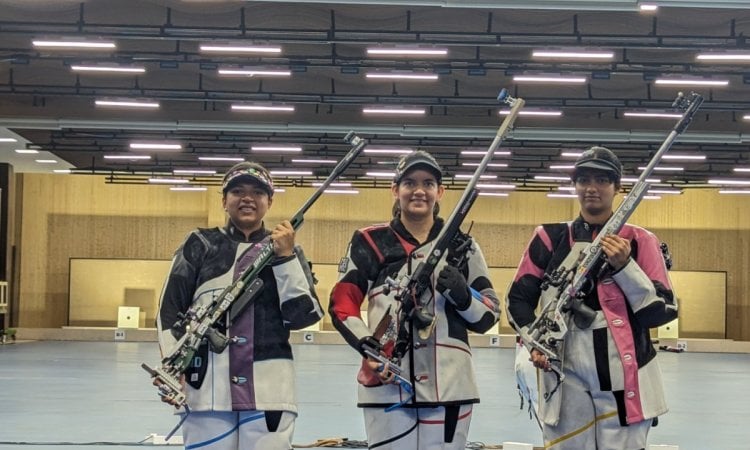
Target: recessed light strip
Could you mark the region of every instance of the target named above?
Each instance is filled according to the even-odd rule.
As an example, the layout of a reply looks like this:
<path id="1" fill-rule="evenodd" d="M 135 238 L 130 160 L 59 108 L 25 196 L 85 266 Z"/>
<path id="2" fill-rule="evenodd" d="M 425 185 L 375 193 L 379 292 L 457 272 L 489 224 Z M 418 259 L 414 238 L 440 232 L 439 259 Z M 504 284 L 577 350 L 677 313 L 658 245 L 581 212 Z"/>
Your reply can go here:
<path id="1" fill-rule="evenodd" d="M 299 146 L 284 146 L 262 145 L 255 145 L 250 147 L 252 151 L 265 152 L 301 152 L 303 149 Z"/>
<path id="2" fill-rule="evenodd" d="M 401 80 L 414 80 L 431 81 L 438 80 L 439 76 L 436 74 L 403 73 L 393 72 L 395 73 L 367 73 L 365 78 L 372 79 Z"/>
<path id="3" fill-rule="evenodd" d="M 33 40 L 31 44 L 35 47 L 46 48 L 65 48 L 88 49 L 115 49 L 117 45 L 113 42 L 109 42 L 101 41 L 103 42 L 89 41 L 67 41 L 61 40 L 57 41 L 43 40 Z"/>
<path id="4" fill-rule="evenodd" d="M 232 75 L 255 76 L 291 76 L 291 70 L 274 70 L 252 69 L 219 69 L 218 72 L 221 75 Z"/>
<path id="5" fill-rule="evenodd" d="M 532 57 L 548 58 L 579 59 L 610 59 L 614 57 L 614 52 L 608 51 L 586 51 L 542 50 L 532 50 Z"/>
<path id="6" fill-rule="evenodd" d="M 259 53 L 280 54 L 282 50 L 281 47 L 275 46 L 268 46 L 252 45 L 248 46 L 238 45 L 223 45 L 204 44 L 200 45 L 200 51 L 210 52 L 233 53 Z"/>
<path id="7" fill-rule="evenodd" d="M 519 112 L 519 115 L 526 116 L 545 116 L 558 117 L 562 116 L 562 111 L 555 111 L 551 110 L 547 111 L 543 110 L 523 110 Z M 510 115 L 510 110 L 500 110 L 499 113 L 501 115 Z"/>
<path id="8" fill-rule="evenodd" d="M 151 155 L 104 155 L 103 157 L 104 159 L 115 160 L 147 160 L 151 159 Z"/>
<path id="9" fill-rule="evenodd" d="M 378 55 L 401 56 L 445 56 L 449 53 L 447 49 L 436 48 L 432 49 L 426 48 L 418 48 L 396 47 L 391 48 L 381 47 L 377 48 L 369 48 L 366 50 L 368 55 Z"/>
<path id="10" fill-rule="evenodd" d="M 105 100 L 95 100 L 95 104 L 98 106 L 126 107 L 141 108 L 159 108 L 160 104 L 158 102 L 136 101 L 127 101 Z"/>
<path id="11" fill-rule="evenodd" d="M 183 145 L 179 144 L 155 143 L 141 142 L 139 143 L 135 142 L 134 143 L 130 143 L 129 147 L 132 149 L 138 149 L 161 150 L 181 150 Z"/>
<path id="12" fill-rule="evenodd" d="M 513 77 L 513 81 L 520 82 L 533 82 L 556 83 L 571 84 L 582 83 L 586 83 L 587 79 L 584 77 L 558 76 L 540 76 L 521 75 Z"/>
<path id="13" fill-rule="evenodd" d="M 248 105 L 234 104 L 230 106 L 232 110 L 241 111 L 251 111 L 274 112 L 295 112 L 295 106 L 275 105 Z"/>
<path id="14" fill-rule="evenodd" d="M 101 72 L 124 73 L 145 73 L 145 67 L 136 67 L 114 66 L 96 66 L 76 65 L 72 65 L 70 69 L 75 71 L 92 72 Z"/>
<path id="15" fill-rule="evenodd" d="M 661 79 L 657 79 L 653 82 L 658 85 L 687 86 L 727 86 L 730 82 L 727 80 L 719 80 L 697 79 L 691 79 L 687 78 L 683 79 L 671 78 L 663 78 Z"/>
<path id="16" fill-rule="evenodd" d="M 376 114 L 399 115 L 422 115 L 426 113 L 425 109 L 413 109 L 391 108 L 363 108 L 362 112 L 365 114 Z"/>

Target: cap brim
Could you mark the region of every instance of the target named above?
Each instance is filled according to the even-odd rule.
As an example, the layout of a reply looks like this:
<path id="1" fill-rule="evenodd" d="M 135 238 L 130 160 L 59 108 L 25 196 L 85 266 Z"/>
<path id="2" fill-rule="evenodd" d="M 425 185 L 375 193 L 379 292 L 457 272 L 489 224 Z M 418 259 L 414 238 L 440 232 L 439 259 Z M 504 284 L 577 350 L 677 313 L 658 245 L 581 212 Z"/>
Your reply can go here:
<path id="1" fill-rule="evenodd" d="M 439 168 L 435 166 L 429 162 L 424 160 L 417 160 L 405 166 L 397 176 L 395 180 L 397 182 L 401 180 L 405 174 L 413 170 L 420 168 L 427 170 L 433 174 L 440 183 L 442 180 L 442 173 Z"/>
<path id="2" fill-rule="evenodd" d="M 235 186 L 243 182 L 257 185 L 264 189 L 269 195 L 273 195 L 273 189 L 263 180 L 250 174 L 245 173 L 238 176 L 232 178 L 227 182 L 223 188 L 224 193 L 225 192 Z"/>
<path id="3" fill-rule="evenodd" d="M 576 171 L 586 168 L 587 169 L 595 169 L 610 172 L 617 174 L 617 169 L 611 165 L 608 164 L 601 161 L 594 160 L 590 160 L 576 165 L 575 168 Z"/>

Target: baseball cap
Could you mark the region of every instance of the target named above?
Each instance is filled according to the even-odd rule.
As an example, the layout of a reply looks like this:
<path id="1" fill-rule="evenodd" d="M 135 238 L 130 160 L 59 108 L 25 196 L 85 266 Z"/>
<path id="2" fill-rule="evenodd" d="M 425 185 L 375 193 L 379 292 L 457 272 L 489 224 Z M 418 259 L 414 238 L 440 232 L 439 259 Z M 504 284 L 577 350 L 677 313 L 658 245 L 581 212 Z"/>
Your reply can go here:
<path id="1" fill-rule="evenodd" d="M 257 184 L 267 191 L 269 197 L 273 196 L 274 190 L 272 178 L 267 170 L 259 164 L 250 162 L 241 162 L 229 169 L 224 176 L 222 183 L 222 192 L 225 193 L 233 187 L 242 182 L 249 182 Z"/>
<path id="2" fill-rule="evenodd" d="M 620 181 L 622 173 L 622 166 L 616 155 L 610 150 L 604 147 L 598 146 L 594 146 L 582 153 L 575 163 L 575 168 L 571 178 L 574 182 L 581 169 L 595 169 L 605 171 L 611 174 L 617 183 Z"/>
<path id="3" fill-rule="evenodd" d="M 442 169 L 433 156 L 426 152 L 421 150 L 417 150 L 402 157 L 396 167 L 396 173 L 393 182 L 397 184 L 402 180 L 406 173 L 417 168 L 423 168 L 433 173 L 439 185 L 442 183 Z"/>

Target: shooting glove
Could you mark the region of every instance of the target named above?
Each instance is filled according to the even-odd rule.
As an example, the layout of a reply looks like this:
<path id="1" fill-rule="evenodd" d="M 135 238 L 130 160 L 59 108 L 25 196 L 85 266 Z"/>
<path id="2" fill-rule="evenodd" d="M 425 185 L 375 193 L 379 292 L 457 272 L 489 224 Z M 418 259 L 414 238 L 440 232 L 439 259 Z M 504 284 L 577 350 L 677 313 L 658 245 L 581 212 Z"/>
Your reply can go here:
<path id="1" fill-rule="evenodd" d="M 468 309 L 471 301 L 471 294 L 468 287 L 467 282 L 463 275 L 456 267 L 450 266 L 445 266 L 441 271 L 438 277 L 436 288 L 440 293 L 461 311 Z"/>

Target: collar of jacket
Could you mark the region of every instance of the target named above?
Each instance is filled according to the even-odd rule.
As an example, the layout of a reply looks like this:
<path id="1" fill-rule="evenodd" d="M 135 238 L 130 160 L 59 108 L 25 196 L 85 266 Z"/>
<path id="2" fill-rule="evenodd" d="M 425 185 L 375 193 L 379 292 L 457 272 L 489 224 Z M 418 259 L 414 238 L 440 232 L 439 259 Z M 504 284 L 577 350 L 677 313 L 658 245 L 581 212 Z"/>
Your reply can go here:
<path id="1" fill-rule="evenodd" d="M 227 235 L 234 241 L 250 243 L 255 243 L 259 242 L 265 238 L 271 232 L 265 228 L 264 222 L 261 224 L 261 228 L 255 231 L 246 239 L 244 233 L 234 226 L 234 224 L 230 220 L 223 228 Z"/>
<path id="2" fill-rule="evenodd" d="M 410 243 L 418 247 L 418 246 L 422 245 L 405 227 L 401 221 L 399 216 L 391 220 L 390 226 L 393 230 Z M 430 231 L 426 242 L 429 242 L 435 239 L 444 225 L 444 220 L 437 216 Z"/>

